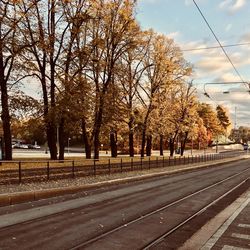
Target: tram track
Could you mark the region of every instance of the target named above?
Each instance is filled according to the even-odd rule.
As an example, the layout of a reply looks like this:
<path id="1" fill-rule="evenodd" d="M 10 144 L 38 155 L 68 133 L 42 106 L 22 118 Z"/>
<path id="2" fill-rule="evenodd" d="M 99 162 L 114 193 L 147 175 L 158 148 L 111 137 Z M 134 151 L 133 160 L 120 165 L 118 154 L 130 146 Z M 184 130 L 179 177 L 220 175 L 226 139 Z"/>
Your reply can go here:
<path id="1" fill-rule="evenodd" d="M 177 204 L 182 202 L 210 189 L 214 188 L 223 183 L 228 181 L 249 171 L 250 167 L 240 173 L 238 173 L 224 179 L 210 185 L 195 192 L 179 199 L 175 201 L 161 207 L 156 210 L 143 215 L 139 217 L 115 228 L 89 240 L 85 242 L 79 244 L 69 249 L 71 250 L 82 249 L 92 249 L 91 246 L 94 243 L 100 240 L 102 240 L 106 237 L 120 230 L 124 229 L 129 230 L 129 227 L 134 224 L 140 222 L 153 215 L 158 214 L 166 209 L 177 205 Z M 159 243 L 163 239 L 191 220 L 196 216 L 200 214 L 230 193 L 241 185 L 249 180 L 249 178 L 246 178 L 234 187 L 211 202 L 203 207 L 198 211 L 193 214 L 167 232 L 166 232 L 158 238 L 154 240 L 141 249 L 149 249 Z"/>
<path id="2" fill-rule="evenodd" d="M 209 208 L 213 206 L 218 202 L 220 201 L 228 195 L 244 184 L 248 181 L 249 181 L 249 177 L 238 184 L 230 190 L 225 193 L 219 197 L 215 200 L 206 205 L 202 208 L 183 221 L 167 232 L 166 232 L 158 238 L 153 241 L 146 246 L 141 249 L 146 250 L 147 250 L 151 249 L 155 247 L 164 240 L 170 235 L 172 234 L 195 218 L 203 213 Z"/>
<path id="3" fill-rule="evenodd" d="M 42 235 L 43 232 L 54 240 L 67 238 L 74 228 L 78 228 L 76 232 L 82 232 L 82 234 L 76 235 L 72 235 L 70 242 L 57 242 L 58 247 L 51 241 L 49 247 L 54 249 L 125 249 L 129 248 L 136 249 L 141 249 L 149 244 L 153 242 L 165 233 L 171 230 L 191 216 L 206 206 L 209 202 L 208 198 L 213 201 L 227 192 L 240 183 L 246 182 L 249 187 L 249 181 L 247 181 L 250 169 L 246 161 L 241 168 L 242 171 L 231 164 L 223 168 L 222 166 L 212 169 L 205 169 L 186 174 L 181 178 L 181 174 L 175 176 L 167 177 L 169 181 L 164 182 L 164 178 L 153 178 L 151 183 L 149 179 L 145 182 L 131 184 L 132 187 L 136 185 L 135 192 L 131 190 L 112 197 L 107 196 L 102 202 L 99 198 L 94 203 L 42 217 L 34 220 L 30 220 L 1 229 L 0 243 L 3 238 L 6 244 L 10 244 L 5 237 L 15 232 L 20 238 L 20 242 L 27 237 L 23 230 L 25 230 L 32 235 Z M 37 248 L 39 246 L 47 247 L 48 242 L 41 238 L 35 246 L 33 242 L 29 242 L 29 248 Z M 125 211 L 126 213 L 126 219 L 123 224 L 121 220 L 116 218 Z M 49 229 L 47 225 L 55 225 L 58 229 L 58 235 L 52 230 Z M 128 237 L 135 237 L 135 232 L 141 232 L 139 240 L 140 244 L 134 239 Z M 159 218 L 163 217 L 167 219 L 167 223 L 159 224 Z M 197 208 L 192 208 L 192 203 L 200 203 Z M 146 209 L 147 199 L 151 202 L 150 206 Z M 95 224 L 105 226 L 97 230 Z M 142 212 L 135 209 L 143 206 Z M 204 176 L 212 180 L 206 182 Z M 120 242 L 119 248 L 117 248 L 117 241 Z M 182 209 L 187 213 L 184 217 Z M 66 224 L 69 228 L 64 232 Z M 163 230 L 166 226 L 170 230 Z M 108 192 L 111 196 L 112 191 Z"/>

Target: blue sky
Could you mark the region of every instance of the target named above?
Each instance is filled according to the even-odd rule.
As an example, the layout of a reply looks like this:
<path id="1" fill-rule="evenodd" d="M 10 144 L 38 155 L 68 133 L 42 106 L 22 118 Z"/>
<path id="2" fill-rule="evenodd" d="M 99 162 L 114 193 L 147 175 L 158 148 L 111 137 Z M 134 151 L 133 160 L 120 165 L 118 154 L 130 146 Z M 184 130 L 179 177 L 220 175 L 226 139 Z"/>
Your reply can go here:
<path id="1" fill-rule="evenodd" d="M 205 101 L 214 105 L 221 104 L 227 107 L 229 111 L 234 125 L 235 113 L 235 107 L 237 107 L 237 126 L 244 125 L 250 126 L 250 95 L 243 84 L 236 85 L 228 84 L 219 85 L 206 84 L 205 89 L 213 100 L 208 99 L 203 95 L 204 89 L 204 84 L 208 82 L 217 82 L 240 81 L 238 76 L 220 48 L 217 49 L 183 52 L 186 60 L 193 64 L 194 68 L 194 73 L 192 77 L 194 83 L 201 101 Z M 181 49 L 203 48 L 204 47 L 218 46 L 218 44 L 195 6 L 192 0 L 139 0 L 137 10 L 137 19 L 143 29 L 153 28 L 157 32 L 165 34 L 174 39 Z M 227 45 L 250 42 L 250 0 L 195 0 L 199 6 L 207 20 L 222 44 Z M 250 81 L 250 44 L 248 45 L 224 48 L 244 81 Z M 231 93 L 226 95 L 222 93 L 226 89 Z"/>

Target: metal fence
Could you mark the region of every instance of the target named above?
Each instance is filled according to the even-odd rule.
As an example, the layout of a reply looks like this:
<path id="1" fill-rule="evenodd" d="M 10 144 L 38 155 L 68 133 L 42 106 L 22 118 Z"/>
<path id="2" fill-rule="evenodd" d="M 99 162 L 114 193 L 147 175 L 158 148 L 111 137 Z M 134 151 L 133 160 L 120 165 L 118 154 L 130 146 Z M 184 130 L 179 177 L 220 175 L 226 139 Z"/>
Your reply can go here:
<path id="1" fill-rule="evenodd" d="M 59 161 L 61 160 L 54 161 L 50 160 L 44 161 L 0 161 L 0 185 L 7 184 L 14 184 L 26 182 L 45 181 L 81 177 L 103 175 L 110 175 L 114 173 L 119 173 L 133 171 L 138 171 L 155 168 L 162 168 L 181 165 L 186 165 L 218 160 L 235 157 L 243 154 L 246 152 L 227 152 L 229 153 L 213 154 L 208 154 L 188 156 L 160 157 L 147 157 L 141 158 L 137 157 L 133 158 L 124 158 L 93 160 L 67 160 Z"/>

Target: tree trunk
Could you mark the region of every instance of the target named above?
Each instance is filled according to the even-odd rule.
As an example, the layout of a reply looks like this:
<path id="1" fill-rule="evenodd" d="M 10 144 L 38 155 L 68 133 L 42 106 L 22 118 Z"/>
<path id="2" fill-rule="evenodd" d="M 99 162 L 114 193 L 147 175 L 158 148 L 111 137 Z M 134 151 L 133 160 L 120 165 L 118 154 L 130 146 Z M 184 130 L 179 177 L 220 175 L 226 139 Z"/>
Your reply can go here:
<path id="1" fill-rule="evenodd" d="M 51 160 L 56 160 L 57 158 L 57 154 L 56 137 L 56 130 L 55 126 L 54 126 L 50 123 L 48 123 L 47 126 L 47 137 L 48 145 L 50 153 L 50 156 Z"/>
<path id="2" fill-rule="evenodd" d="M 147 156 L 151 156 L 152 144 L 152 135 L 148 135 L 147 138 L 146 153 Z"/>
<path id="3" fill-rule="evenodd" d="M 3 151 L 3 159 L 8 160 L 12 160 L 12 142 L 10 124 L 10 119 L 8 101 L 8 96 L 6 82 L 3 80 L 5 79 L 1 79 L 0 85 L 1 87 L 1 100 L 2 112 L 1 117 L 3 125 L 3 135 L 4 133 L 3 140 L 4 144 Z"/>
<path id="4" fill-rule="evenodd" d="M 142 133 L 142 137 L 141 152 L 141 157 L 144 157 L 144 152 L 146 140 L 145 136 L 146 138 L 146 133 L 145 129 L 143 129 Z"/>
<path id="5" fill-rule="evenodd" d="M 99 148 L 100 148 L 99 133 L 100 133 L 98 129 L 97 130 L 94 135 L 94 159 L 99 159 Z"/>
<path id="6" fill-rule="evenodd" d="M 50 132 L 51 136 L 50 140 L 51 150 L 50 148 L 51 155 L 51 159 L 57 159 L 57 154 L 59 150 L 59 148 L 57 148 L 57 135 L 57 128 L 55 120 L 55 68 L 56 64 L 54 60 L 55 46 L 55 10 L 55 1 L 53 0 L 51 3 L 50 22 L 50 26 L 48 27 L 49 31 L 49 42 L 50 40 L 49 46 L 50 44 L 49 53 L 50 74 L 50 106 L 51 104 L 50 111 L 50 123 L 49 128 L 50 126 Z"/>
<path id="7" fill-rule="evenodd" d="M 46 87 L 46 81 L 44 76 L 43 85 L 42 83 L 43 92 L 44 110 L 44 118 L 46 126 L 46 133 L 48 145 L 50 153 L 50 157 L 52 160 L 56 160 L 57 159 L 57 155 L 56 136 L 56 129 L 55 125 L 51 123 L 51 122 L 48 105 L 48 99 Z"/>
<path id="8" fill-rule="evenodd" d="M 134 135 L 132 128 L 129 133 L 129 153 L 130 157 L 134 157 L 134 137 L 133 139 Z"/>
<path id="9" fill-rule="evenodd" d="M 175 142 L 174 138 L 170 138 L 169 142 L 170 156 L 171 157 L 173 157 L 174 153 L 174 150 Z"/>
<path id="10" fill-rule="evenodd" d="M 104 101 L 104 92 L 102 97 L 100 97 L 99 106 L 99 108 L 96 114 L 95 119 L 95 124 L 93 133 L 94 149 L 94 159 L 99 159 L 100 140 L 99 138 L 102 122 L 103 115 Z"/>
<path id="11" fill-rule="evenodd" d="M 115 131 L 111 130 L 110 135 L 110 139 L 111 153 L 111 157 L 117 157 L 117 143 Z"/>
<path id="12" fill-rule="evenodd" d="M 85 147 L 85 151 L 86 159 L 91 159 L 91 145 L 89 137 L 88 133 L 87 135 L 86 124 L 84 118 L 82 118 L 82 127 L 83 139 Z"/>
<path id="13" fill-rule="evenodd" d="M 3 147 L 3 159 L 10 160 L 12 160 L 12 142 L 10 124 L 10 117 L 9 110 L 8 97 L 7 82 L 5 78 L 4 71 L 3 51 L 2 47 L 3 45 L 1 40 L 0 42 L 0 76 L 1 104 L 2 112 L 1 117 L 3 125 Z"/>
<path id="14" fill-rule="evenodd" d="M 188 132 L 185 132 L 185 134 L 184 138 L 181 143 L 181 153 L 180 151 L 182 157 L 184 153 L 184 152 L 187 139 L 188 135 Z"/>
<path id="15" fill-rule="evenodd" d="M 65 144 L 65 135 L 64 131 L 65 119 L 63 118 L 61 118 L 59 126 L 59 136 L 58 134 L 59 138 L 59 160 L 64 160 Z"/>
<path id="16" fill-rule="evenodd" d="M 163 136 L 161 133 L 160 138 L 160 156 L 163 156 Z"/>

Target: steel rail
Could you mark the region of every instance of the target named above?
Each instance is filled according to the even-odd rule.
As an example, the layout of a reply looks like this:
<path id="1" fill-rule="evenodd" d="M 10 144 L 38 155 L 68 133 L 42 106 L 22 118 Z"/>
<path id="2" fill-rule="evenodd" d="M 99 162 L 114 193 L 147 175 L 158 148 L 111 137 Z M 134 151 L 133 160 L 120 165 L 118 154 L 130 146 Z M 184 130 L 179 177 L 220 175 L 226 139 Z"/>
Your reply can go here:
<path id="1" fill-rule="evenodd" d="M 141 221 L 146 218 L 156 214 L 166 209 L 192 197 L 205 191 L 221 184 L 238 176 L 248 171 L 249 171 L 250 167 L 246 169 L 239 173 L 237 173 L 224 179 L 212 184 L 193 193 L 188 195 L 168 204 L 161 207 L 151 212 L 145 214 L 135 219 L 123 224 L 95 237 L 79 244 L 69 249 L 71 250 L 75 250 L 80 248 L 91 244 L 113 233 L 129 226 L 139 221 Z M 204 211 L 205 207 L 201 209 Z M 162 239 L 162 237 L 165 238 L 163 236 L 159 237 Z M 200 209 L 198 213 L 201 213 Z M 212 203 L 214 204 L 216 200 Z M 246 180 L 242 181 L 245 182 Z"/>
<path id="2" fill-rule="evenodd" d="M 219 197 L 215 200 L 208 204 L 198 211 L 176 226 L 172 228 L 172 229 L 165 233 L 142 249 L 144 250 L 148 250 L 152 247 L 155 246 L 161 242 L 168 236 L 177 230 L 184 225 L 191 221 L 192 219 L 206 211 L 208 208 L 212 206 L 219 201 L 232 192 L 249 180 L 249 178 L 247 178 L 241 182 L 225 193 Z"/>

